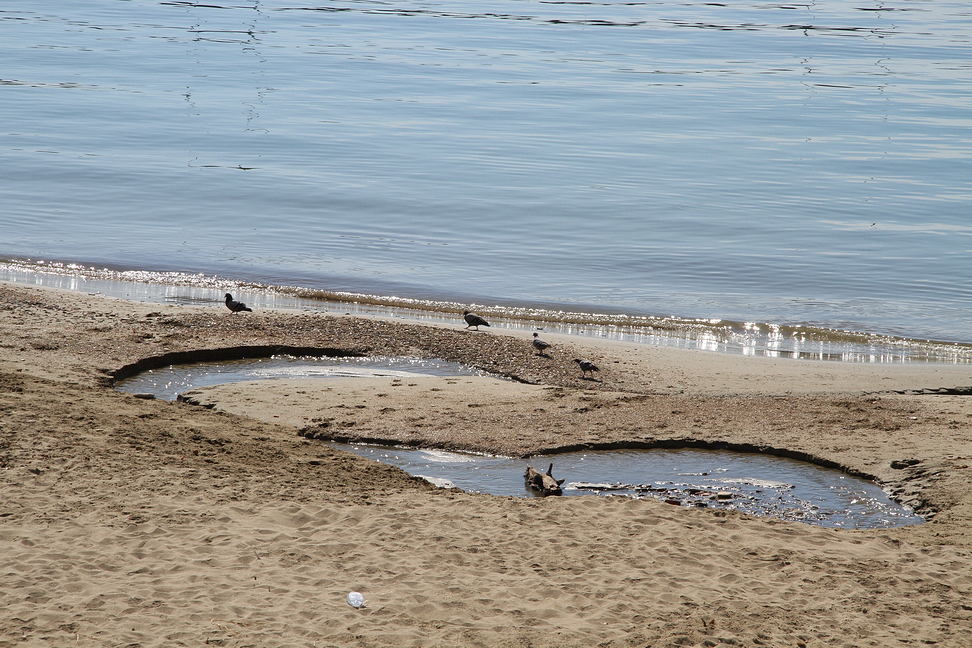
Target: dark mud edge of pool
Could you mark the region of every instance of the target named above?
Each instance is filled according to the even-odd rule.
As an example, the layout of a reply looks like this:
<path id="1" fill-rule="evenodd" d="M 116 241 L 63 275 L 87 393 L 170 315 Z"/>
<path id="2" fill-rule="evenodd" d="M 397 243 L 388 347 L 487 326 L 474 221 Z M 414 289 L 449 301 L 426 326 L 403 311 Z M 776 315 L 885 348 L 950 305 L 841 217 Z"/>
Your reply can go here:
<path id="1" fill-rule="evenodd" d="M 209 362 L 227 362 L 240 360 L 268 358 L 279 355 L 287 355 L 297 357 L 361 358 L 369 357 L 368 353 L 359 350 L 322 347 L 279 345 L 250 345 L 172 352 L 142 358 L 111 372 L 107 382 L 111 387 L 121 381 L 147 371 L 163 368 L 172 365 L 184 365 Z M 496 373 L 496 375 L 518 382 L 529 384 L 536 384 L 533 380 L 511 373 Z"/>
<path id="2" fill-rule="evenodd" d="M 225 362 L 248 359 L 267 358 L 277 355 L 324 357 L 363 357 L 363 353 L 347 350 L 323 347 L 309 347 L 282 345 L 255 345 L 173 352 L 143 358 L 111 372 L 111 385 L 144 372 L 170 366 L 208 362 Z"/>

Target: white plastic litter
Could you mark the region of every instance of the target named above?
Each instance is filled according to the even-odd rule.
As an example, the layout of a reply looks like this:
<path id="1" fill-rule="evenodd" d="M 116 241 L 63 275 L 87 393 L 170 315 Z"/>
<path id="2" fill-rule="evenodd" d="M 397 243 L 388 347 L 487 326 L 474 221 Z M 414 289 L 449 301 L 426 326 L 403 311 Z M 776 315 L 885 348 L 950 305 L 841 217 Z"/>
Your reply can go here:
<path id="1" fill-rule="evenodd" d="M 363 595 L 359 592 L 351 591 L 347 596 L 347 601 L 349 605 L 356 608 L 360 608 L 364 603 Z"/>

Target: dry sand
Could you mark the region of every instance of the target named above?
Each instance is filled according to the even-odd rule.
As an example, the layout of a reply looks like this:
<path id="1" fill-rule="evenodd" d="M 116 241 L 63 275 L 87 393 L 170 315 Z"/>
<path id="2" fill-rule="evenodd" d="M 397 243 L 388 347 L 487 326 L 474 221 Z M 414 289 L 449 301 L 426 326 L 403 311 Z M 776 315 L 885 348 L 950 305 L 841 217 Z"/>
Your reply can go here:
<path id="1" fill-rule="evenodd" d="M 972 408 L 967 395 L 910 393 L 972 385 L 972 367 L 860 365 L 728 356 L 555 336 L 549 357 L 536 356 L 526 334 L 416 325 L 312 313 L 261 312 L 231 316 L 222 308 L 162 306 L 0 283 L 0 646 L 675 646 L 972 646 Z M 697 443 L 785 452 L 877 478 L 930 519 L 926 524 L 886 530 L 846 531 L 646 501 L 588 497 L 532 499 L 485 496 L 439 490 L 398 470 L 337 451 L 297 431 L 327 437 L 366 438 L 516 454 L 599 444 L 667 445 Z M 138 366 L 209 355 L 215 349 L 231 355 L 295 349 L 431 357 L 467 362 L 519 382 L 476 378 L 260 383 L 201 390 L 194 398 L 219 409 L 139 398 L 111 389 L 112 380 Z M 582 380 L 572 358 L 589 357 L 602 368 L 597 381 Z M 363 592 L 367 606 L 355 610 L 344 601 L 351 589 Z"/>

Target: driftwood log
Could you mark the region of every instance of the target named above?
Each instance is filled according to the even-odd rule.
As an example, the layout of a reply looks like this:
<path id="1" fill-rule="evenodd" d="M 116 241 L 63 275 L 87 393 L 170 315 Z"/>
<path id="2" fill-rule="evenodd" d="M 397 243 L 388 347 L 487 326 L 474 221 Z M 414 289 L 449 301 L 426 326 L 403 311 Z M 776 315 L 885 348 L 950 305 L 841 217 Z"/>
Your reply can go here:
<path id="1" fill-rule="evenodd" d="M 524 479 L 526 488 L 542 496 L 558 495 L 562 495 L 561 484 L 566 480 L 562 479 L 556 480 L 552 477 L 552 462 L 547 470 L 546 474 L 540 472 L 529 466 L 528 465 L 524 475 Z"/>

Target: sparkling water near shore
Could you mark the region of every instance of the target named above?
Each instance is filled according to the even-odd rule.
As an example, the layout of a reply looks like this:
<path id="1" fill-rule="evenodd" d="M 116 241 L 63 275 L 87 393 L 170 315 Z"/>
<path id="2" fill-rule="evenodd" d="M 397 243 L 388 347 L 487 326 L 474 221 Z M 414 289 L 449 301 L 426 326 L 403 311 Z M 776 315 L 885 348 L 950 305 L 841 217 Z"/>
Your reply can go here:
<path id="1" fill-rule="evenodd" d="M 496 328 L 545 331 L 673 347 L 744 355 L 864 363 L 931 363 L 972 364 L 972 345 L 907 339 L 807 327 L 787 327 L 748 322 L 678 318 L 634 317 L 618 313 L 572 312 L 482 305 L 478 310 L 488 316 Z M 437 324 L 458 323 L 464 304 L 307 290 L 294 287 L 272 286 L 236 282 L 216 276 L 89 269 L 77 265 L 0 263 L 0 280 L 86 292 L 140 301 L 187 305 L 208 305 L 222 311 L 225 291 L 230 290 L 256 308 L 297 309 L 383 317 Z"/>

